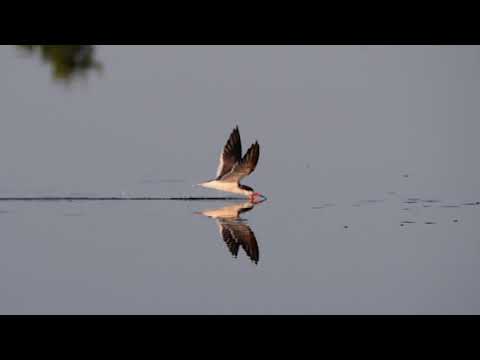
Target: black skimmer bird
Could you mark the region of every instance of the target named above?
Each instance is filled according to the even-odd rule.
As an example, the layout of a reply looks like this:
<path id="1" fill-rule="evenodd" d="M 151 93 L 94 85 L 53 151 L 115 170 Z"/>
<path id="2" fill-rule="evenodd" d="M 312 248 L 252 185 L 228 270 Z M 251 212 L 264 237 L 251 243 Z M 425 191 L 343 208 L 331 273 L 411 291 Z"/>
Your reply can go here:
<path id="1" fill-rule="evenodd" d="M 200 214 L 216 220 L 219 231 L 231 254 L 236 258 L 238 255 L 239 248 L 242 247 L 250 260 L 257 264 L 259 259 L 259 250 L 257 241 L 254 233 L 248 225 L 245 220 L 239 217 L 240 214 L 252 210 L 255 204 L 251 202 L 247 202 L 242 204 L 235 204 L 221 208 L 196 212 L 196 214 Z"/>
<path id="2" fill-rule="evenodd" d="M 251 187 L 240 184 L 240 181 L 254 171 L 259 160 L 260 147 L 257 141 L 249 148 L 242 158 L 242 148 L 239 130 L 237 125 L 232 132 L 221 153 L 219 164 L 217 171 L 216 178 L 197 185 L 204 187 L 243 195 L 248 197 L 251 202 L 255 202 L 255 197 L 260 195 L 265 201 L 266 197 L 259 193 L 254 191 Z"/>

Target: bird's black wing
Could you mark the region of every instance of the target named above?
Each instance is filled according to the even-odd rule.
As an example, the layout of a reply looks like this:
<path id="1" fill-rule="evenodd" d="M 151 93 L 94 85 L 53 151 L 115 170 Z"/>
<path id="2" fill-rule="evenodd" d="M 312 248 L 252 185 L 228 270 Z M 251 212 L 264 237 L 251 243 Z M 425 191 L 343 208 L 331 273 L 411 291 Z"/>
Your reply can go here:
<path id="1" fill-rule="evenodd" d="M 238 126 L 235 127 L 225 145 L 220 156 L 219 165 L 217 171 L 217 179 L 219 179 L 223 176 L 231 171 L 235 164 L 241 161 L 242 157 L 242 151 L 241 140 L 239 131 Z"/>
<path id="2" fill-rule="evenodd" d="M 259 157 L 260 149 L 258 142 L 254 142 L 248 150 L 242 159 L 242 160 L 238 162 L 232 167 L 231 171 L 220 177 L 218 179 L 223 181 L 230 182 L 239 182 L 243 178 L 247 176 L 252 173 L 255 169 L 257 165 Z"/>

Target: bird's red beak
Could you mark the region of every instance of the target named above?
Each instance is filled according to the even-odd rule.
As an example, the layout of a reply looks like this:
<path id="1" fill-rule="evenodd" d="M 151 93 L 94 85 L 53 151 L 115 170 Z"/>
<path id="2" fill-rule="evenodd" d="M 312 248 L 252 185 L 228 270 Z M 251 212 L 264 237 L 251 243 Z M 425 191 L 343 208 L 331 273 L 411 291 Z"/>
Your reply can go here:
<path id="1" fill-rule="evenodd" d="M 256 197 L 261 197 L 263 202 L 265 200 L 268 199 L 265 196 L 258 192 L 254 192 L 252 195 L 252 200 L 255 200 Z"/>

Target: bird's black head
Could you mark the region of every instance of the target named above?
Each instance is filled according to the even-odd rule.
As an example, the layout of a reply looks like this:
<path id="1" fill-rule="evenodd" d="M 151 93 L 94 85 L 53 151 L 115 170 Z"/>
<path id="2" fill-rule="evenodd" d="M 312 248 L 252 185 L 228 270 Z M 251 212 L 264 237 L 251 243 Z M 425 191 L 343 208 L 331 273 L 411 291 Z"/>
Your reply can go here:
<path id="1" fill-rule="evenodd" d="M 254 189 L 250 187 L 245 185 L 239 184 L 239 186 L 241 189 L 249 191 L 254 192 Z"/>
<path id="2" fill-rule="evenodd" d="M 249 201 L 257 204 L 266 200 L 267 198 L 263 195 L 254 191 L 254 189 L 250 187 L 245 185 L 239 184 L 239 187 L 243 190 L 247 192 L 246 195 L 248 195 L 250 200 Z M 256 201 L 256 197 L 259 196 L 264 199 L 261 201 Z"/>

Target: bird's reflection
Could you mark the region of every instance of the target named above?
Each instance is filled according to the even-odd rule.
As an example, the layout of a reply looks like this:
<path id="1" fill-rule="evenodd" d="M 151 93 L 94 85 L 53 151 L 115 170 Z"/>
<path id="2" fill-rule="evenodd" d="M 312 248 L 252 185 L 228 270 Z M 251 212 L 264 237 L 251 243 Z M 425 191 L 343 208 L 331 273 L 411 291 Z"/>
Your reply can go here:
<path id="1" fill-rule="evenodd" d="M 245 219 L 240 218 L 240 214 L 250 211 L 259 203 L 246 202 L 241 204 L 233 204 L 225 207 L 195 212 L 197 214 L 203 215 L 216 220 L 220 233 L 230 252 L 236 258 L 238 254 L 240 246 L 255 265 L 259 260 L 259 250 L 257 241 L 254 233 L 249 226 Z"/>

